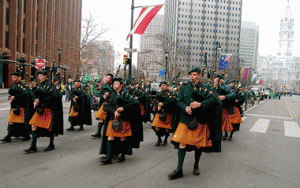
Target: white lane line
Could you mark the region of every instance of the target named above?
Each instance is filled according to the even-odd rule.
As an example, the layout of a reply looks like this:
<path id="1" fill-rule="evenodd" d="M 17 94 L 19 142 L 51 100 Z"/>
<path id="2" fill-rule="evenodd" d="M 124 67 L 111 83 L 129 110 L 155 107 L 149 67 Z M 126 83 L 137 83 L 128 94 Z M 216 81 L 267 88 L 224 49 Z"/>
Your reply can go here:
<path id="1" fill-rule="evenodd" d="M 286 117 L 274 116 L 263 115 L 253 114 L 246 114 L 244 115 L 254 116 L 261 117 L 272 118 L 285 119 L 295 119 L 293 118 Z"/>
<path id="2" fill-rule="evenodd" d="M 246 118 L 247 120 L 247 117 L 242 117 L 242 119 L 243 123 Z"/>
<path id="3" fill-rule="evenodd" d="M 285 136 L 291 137 L 300 138 L 300 129 L 297 122 L 284 121 L 285 132 Z"/>
<path id="4" fill-rule="evenodd" d="M 0 111 L 10 110 L 10 108 L 1 108 Z"/>
<path id="5" fill-rule="evenodd" d="M 260 104 L 257 104 L 252 107 L 248 109 L 247 110 L 245 113 L 246 114 L 248 112 L 261 104 L 262 104 L 267 101 L 262 101 L 264 102 L 260 102 Z"/>
<path id="6" fill-rule="evenodd" d="M 249 130 L 252 132 L 266 133 L 267 130 L 270 122 L 270 119 L 258 119 L 254 126 Z"/>

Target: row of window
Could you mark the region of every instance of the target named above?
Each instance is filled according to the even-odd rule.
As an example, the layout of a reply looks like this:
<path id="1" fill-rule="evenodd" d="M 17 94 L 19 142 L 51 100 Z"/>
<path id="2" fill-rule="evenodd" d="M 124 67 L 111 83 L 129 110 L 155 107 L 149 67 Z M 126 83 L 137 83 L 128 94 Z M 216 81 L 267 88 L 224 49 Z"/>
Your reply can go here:
<path id="1" fill-rule="evenodd" d="M 219 33 L 235 34 L 238 34 L 239 36 L 239 32 L 229 31 L 219 30 Z M 190 27 L 180 27 L 182 28 L 178 27 L 178 31 L 182 30 L 183 31 L 184 30 L 193 31 L 193 29 Z M 212 32 L 214 33 L 218 33 L 218 30 L 213 30 Z M 194 32 L 195 31 L 199 31 L 199 27 L 198 29 L 194 28 Z M 205 36 L 206 35 L 202 35 L 202 38 L 206 37 Z M 209 37 L 210 39 L 211 37 L 212 36 Z M 207 37 L 208 39 L 208 35 Z"/>
<path id="2" fill-rule="evenodd" d="M 194 23 L 194 25 L 201 24 L 202 25 L 206 25 L 205 23 L 201 22 L 202 23 L 198 22 L 189 22 L 185 21 L 186 22 L 182 21 L 181 20 L 181 24 L 193 24 Z M 225 27 L 224 23 L 223 25 L 221 24 L 217 25 L 219 24 L 216 24 L 208 23 L 207 22 L 207 26 L 222 27 L 222 26 Z M 231 28 L 239 28 L 237 29 L 241 28 L 239 26 L 235 26 L 231 25 Z M 225 26 L 228 28 L 230 28 L 230 25 L 228 24 Z M 180 21 L 177 22 L 180 23 Z"/>
<path id="3" fill-rule="evenodd" d="M 201 13 L 201 12 L 204 13 L 220 15 L 235 16 L 237 17 L 238 15 L 240 18 L 241 14 L 236 14 L 228 12 L 229 13 L 215 11 L 211 11 L 201 10 L 203 11 L 199 10 L 194 10 L 190 9 L 178 8 L 179 11 L 183 12 L 187 12 L 192 13 L 190 12 Z"/>
<path id="4" fill-rule="evenodd" d="M 241 5 L 241 2 L 235 1 L 227 1 L 226 3 L 226 0 L 215 0 L 216 3 L 224 3 Z M 191 3 L 183 2 L 179 2 L 179 5 L 182 5 L 180 4 L 184 5 L 195 6 L 193 5 L 198 6 L 198 4 L 200 8 L 201 4 L 199 3 Z M 205 1 L 210 2 L 210 0 L 202 0 L 205 2 Z M 214 0 L 211 0 L 211 2 L 214 2 Z M 212 7 L 214 6 L 212 5 L 211 5 Z M 203 4 L 205 5 L 207 4 Z"/>
<path id="5" fill-rule="evenodd" d="M 218 21 L 218 18 L 214 17 L 212 17 L 198 16 L 199 17 L 195 16 L 193 17 L 192 15 L 182 14 L 178 14 L 178 17 L 187 18 L 203 19 L 203 20 L 207 19 L 205 20 L 211 20 Z M 228 22 L 232 21 L 230 22 L 237 22 L 238 20 L 238 23 L 241 23 L 240 18 L 239 20 L 233 19 L 227 19 L 226 17 L 226 21 Z M 222 21 L 222 18 L 219 18 L 219 21 Z M 223 21 L 225 21 L 225 18 L 223 18 Z"/>

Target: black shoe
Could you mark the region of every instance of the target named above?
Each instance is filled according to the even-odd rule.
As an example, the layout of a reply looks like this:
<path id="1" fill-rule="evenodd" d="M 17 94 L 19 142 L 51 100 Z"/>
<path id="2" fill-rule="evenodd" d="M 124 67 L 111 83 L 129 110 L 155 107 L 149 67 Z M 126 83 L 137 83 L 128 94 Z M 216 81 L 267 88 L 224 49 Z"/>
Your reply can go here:
<path id="1" fill-rule="evenodd" d="M 102 162 L 106 160 L 108 158 L 106 156 L 102 156 L 101 158 L 100 156 L 100 162 Z"/>
<path id="2" fill-rule="evenodd" d="M 107 158 L 105 160 L 101 161 L 102 164 L 100 165 L 105 165 L 113 163 L 112 162 L 112 160 Z"/>
<path id="3" fill-rule="evenodd" d="M 50 144 L 47 148 L 46 147 L 44 151 L 50 151 L 55 149 L 55 146 L 51 144 L 51 146 Z"/>
<path id="4" fill-rule="evenodd" d="M 162 141 L 160 140 L 158 140 L 155 145 L 156 147 L 161 145 Z"/>
<path id="5" fill-rule="evenodd" d="M 0 141 L 5 142 L 11 142 L 11 137 L 10 136 L 6 136 L 1 140 Z"/>
<path id="6" fill-rule="evenodd" d="M 37 148 L 35 147 L 31 147 L 25 150 L 23 151 L 27 154 L 37 152 Z"/>
<path id="7" fill-rule="evenodd" d="M 180 171 L 176 170 L 174 171 L 170 174 L 168 176 L 170 180 L 171 180 L 183 177 L 183 171 Z"/>
<path id="8" fill-rule="evenodd" d="M 79 128 L 79 132 L 80 131 L 84 130 L 83 126 Z"/>
<path id="9" fill-rule="evenodd" d="M 160 145 L 164 146 L 167 146 L 168 144 L 167 140 L 163 140 L 165 141 Z"/>
<path id="10" fill-rule="evenodd" d="M 118 157 L 117 160 L 119 162 L 124 162 L 126 160 L 124 155 L 122 155 Z"/>
<path id="11" fill-rule="evenodd" d="M 101 134 L 96 133 L 96 134 L 90 136 L 97 138 L 101 138 Z"/>
<path id="12" fill-rule="evenodd" d="M 71 131 L 74 131 L 74 127 L 71 127 L 65 130 Z"/>
<path id="13" fill-rule="evenodd" d="M 200 175 L 200 171 L 199 168 L 194 168 L 193 173 L 194 175 L 199 176 Z"/>
<path id="14" fill-rule="evenodd" d="M 227 136 L 225 134 L 222 139 L 223 140 L 227 140 Z"/>
<path id="15" fill-rule="evenodd" d="M 21 140 L 23 141 L 27 141 L 31 139 L 31 137 L 29 136 L 25 137 Z"/>
<path id="16" fill-rule="evenodd" d="M 230 137 L 229 136 L 228 141 L 232 141 L 232 137 Z"/>

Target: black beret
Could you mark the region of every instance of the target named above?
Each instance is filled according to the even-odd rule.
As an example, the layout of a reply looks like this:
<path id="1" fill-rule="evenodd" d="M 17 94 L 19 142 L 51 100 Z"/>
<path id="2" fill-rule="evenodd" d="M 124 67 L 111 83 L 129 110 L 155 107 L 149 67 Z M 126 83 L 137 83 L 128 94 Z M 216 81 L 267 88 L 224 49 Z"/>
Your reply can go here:
<path id="1" fill-rule="evenodd" d="M 122 84 L 123 84 L 123 82 L 122 78 L 116 78 L 112 81 L 114 82 L 118 82 Z"/>
<path id="2" fill-rule="evenodd" d="M 38 72 L 37 73 L 38 76 L 40 74 L 48 76 L 48 72 L 46 70 L 42 70 Z"/>
<path id="3" fill-rule="evenodd" d="M 189 72 L 190 75 L 192 72 L 199 72 L 197 73 L 201 74 L 201 69 L 197 67 L 192 68 Z"/>
<path id="4" fill-rule="evenodd" d="M 80 82 L 81 84 L 81 80 L 74 80 L 74 82 Z"/>
<path id="5" fill-rule="evenodd" d="M 231 80 L 227 83 L 231 83 L 236 81 L 235 80 Z"/>
<path id="6" fill-rule="evenodd" d="M 22 74 L 18 72 L 14 72 L 13 74 L 12 72 L 12 76 L 16 76 L 20 77 L 21 75 Z"/>
<path id="7" fill-rule="evenodd" d="M 110 73 L 109 73 L 105 76 L 109 76 L 113 78 L 115 77 Z"/>
<path id="8" fill-rule="evenodd" d="M 219 74 L 215 74 L 215 78 L 218 77 L 218 78 L 222 78 L 223 77 Z"/>
<path id="9" fill-rule="evenodd" d="M 160 81 L 159 87 L 164 84 L 167 85 L 168 85 L 166 81 L 162 81 L 161 83 Z"/>

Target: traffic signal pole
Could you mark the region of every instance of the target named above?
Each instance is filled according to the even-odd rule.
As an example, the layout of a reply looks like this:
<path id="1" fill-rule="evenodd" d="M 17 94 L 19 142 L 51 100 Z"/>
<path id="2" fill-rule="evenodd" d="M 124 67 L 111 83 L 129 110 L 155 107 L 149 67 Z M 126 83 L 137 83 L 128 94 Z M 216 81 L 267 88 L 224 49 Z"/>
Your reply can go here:
<path id="1" fill-rule="evenodd" d="M 132 62 L 133 61 L 129 62 L 129 66 L 128 75 L 127 85 L 130 85 L 131 84 L 132 74 Z M 133 28 L 133 24 L 134 14 L 134 0 L 132 0 L 131 11 L 131 21 L 130 32 Z M 130 35 L 130 44 L 129 48 L 132 49 L 133 43 L 133 35 L 134 34 Z M 132 59 L 132 51 L 130 51 L 129 54 L 129 59 L 133 60 Z"/>

